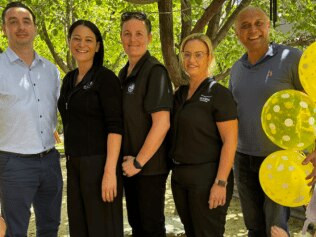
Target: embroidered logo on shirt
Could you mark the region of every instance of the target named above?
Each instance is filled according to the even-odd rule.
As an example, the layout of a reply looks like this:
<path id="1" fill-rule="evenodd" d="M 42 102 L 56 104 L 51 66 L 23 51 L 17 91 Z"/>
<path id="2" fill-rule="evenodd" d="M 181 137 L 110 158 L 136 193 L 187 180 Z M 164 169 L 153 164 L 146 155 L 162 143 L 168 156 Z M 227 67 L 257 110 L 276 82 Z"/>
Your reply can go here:
<path id="1" fill-rule="evenodd" d="M 92 80 L 91 82 L 88 83 L 83 86 L 83 90 L 84 88 L 85 90 L 90 89 L 93 85 L 94 84 Z"/>
<path id="2" fill-rule="evenodd" d="M 135 87 L 135 83 L 132 83 L 128 85 L 127 92 L 129 94 L 133 94 Z"/>
<path id="3" fill-rule="evenodd" d="M 202 94 L 199 99 L 202 103 L 203 102 L 208 103 L 210 100 L 212 96 L 204 95 Z"/>

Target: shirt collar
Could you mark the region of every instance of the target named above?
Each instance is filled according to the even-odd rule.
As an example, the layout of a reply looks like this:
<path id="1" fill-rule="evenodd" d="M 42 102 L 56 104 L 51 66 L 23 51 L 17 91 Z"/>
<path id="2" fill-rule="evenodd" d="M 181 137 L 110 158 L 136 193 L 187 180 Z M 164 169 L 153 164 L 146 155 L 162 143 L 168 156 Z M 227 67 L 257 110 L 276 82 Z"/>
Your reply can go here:
<path id="1" fill-rule="evenodd" d="M 149 51 L 146 51 L 146 52 L 140 59 L 135 66 L 131 73 L 128 77 L 135 77 L 138 73 L 142 67 L 142 66 L 145 62 L 150 56 L 150 55 Z M 125 76 L 127 74 L 127 70 L 129 65 L 129 63 L 128 61 L 124 68 L 125 74 L 126 72 Z"/>
<path id="2" fill-rule="evenodd" d="M 272 42 L 269 46 L 267 51 L 264 56 L 260 59 L 253 65 L 248 61 L 248 55 L 246 52 L 240 59 L 243 64 L 248 67 L 252 67 L 257 65 L 261 63 L 267 59 L 268 57 L 272 57 L 277 53 L 278 49 L 277 44 L 276 44 Z"/>
<path id="3" fill-rule="evenodd" d="M 16 61 L 20 60 L 22 61 L 18 55 L 17 55 L 9 46 L 5 52 L 5 53 L 8 57 L 11 64 L 12 63 Z M 43 62 L 44 61 L 42 57 L 40 56 L 34 51 L 34 55 L 35 55 L 32 65 L 36 64 L 40 62 Z"/>

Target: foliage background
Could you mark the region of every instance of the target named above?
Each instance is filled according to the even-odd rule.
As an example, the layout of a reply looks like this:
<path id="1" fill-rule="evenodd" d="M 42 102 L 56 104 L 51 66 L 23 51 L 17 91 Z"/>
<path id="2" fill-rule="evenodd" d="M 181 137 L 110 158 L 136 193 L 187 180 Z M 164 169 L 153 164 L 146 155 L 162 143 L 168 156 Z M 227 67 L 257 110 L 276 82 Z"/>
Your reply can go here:
<path id="1" fill-rule="evenodd" d="M 175 87 L 185 82 L 181 73 L 177 60 L 179 45 L 183 37 L 196 30 L 196 26 L 202 21 L 204 16 L 212 5 L 221 4 L 214 11 L 215 16 L 207 20 L 198 31 L 209 34 L 215 45 L 216 67 L 214 73 L 223 84 L 227 85 L 229 70 L 233 63 L 243 54 L 244 50 L 242 46 L 235 37 L 233 27 L 227 23 L 238 11 L 239 6 L 253 5 L 262 7 L 269 15 L 270 0 L 190 0 L 163 0 L 150 4 L 135 4 L 128 1 L 98 0 L 24 0 L 23 2 L 30 6 L 34 11 L 37 17 L 38 33 L 35 44 L 35 48 L 38 53 L 57 64 L 62 75 L 76 67 L 68 49 L 67 42 L 67 30 L 74 21 L 80 19 L 87 19 L 95 23 L 103 34 L 105 46 L 105 58 L 104 65 L 117 73 L 127 60 L 120 42 L 120 16 L 122 12 L 136 10 L 146 12 L 153 25 L 153 41 L 149 48 L 152 54 L 165 63 Z M 284 0 L 278 2 L 278 20 L 275 27 L 271 31 L 271 41 L 279 43 L 285 43 L 303 50 L 316 39 L 316 0 Z M 0 49 L 4 50 L 7 46 L 7 42 L 1 31 L 0 36 Z M 0 11 L 10 1 L 0 0 Z M 149 0 L 132 0 L 136 2 L 143 3 Z M 217 36 L 223 33 L 224 37 L 219 40 Z M 169 19 L 168 24 L 163 20 Z M 61 132 L 61 126 L 58 131 Z"/>

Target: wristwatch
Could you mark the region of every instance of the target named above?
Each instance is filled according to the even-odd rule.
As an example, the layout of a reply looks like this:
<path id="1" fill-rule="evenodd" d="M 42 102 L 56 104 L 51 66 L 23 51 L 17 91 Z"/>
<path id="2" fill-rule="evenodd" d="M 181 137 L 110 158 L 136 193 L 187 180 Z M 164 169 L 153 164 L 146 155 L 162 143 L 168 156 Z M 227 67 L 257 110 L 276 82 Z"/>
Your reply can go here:
<path id="1" fill-rule="evenodd" d="M 222 180 L 218 179 L 216 179 L 214 183 L 218 185 L 218 186 L 225 187 L 227 186 L 227 181 Z"/>
<path id="2" fill-rule="evenodd" d="M 138 159 L 134 158 L 133 164 L 136 169 L 141 169 L 144 167 L 136 160 Z"/>

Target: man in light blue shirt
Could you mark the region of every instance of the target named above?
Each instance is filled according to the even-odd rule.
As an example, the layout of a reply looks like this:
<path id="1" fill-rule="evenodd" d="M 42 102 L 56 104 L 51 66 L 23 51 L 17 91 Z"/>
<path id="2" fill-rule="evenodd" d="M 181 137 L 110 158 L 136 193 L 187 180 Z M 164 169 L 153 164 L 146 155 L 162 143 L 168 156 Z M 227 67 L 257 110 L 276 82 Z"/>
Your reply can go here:
<path id="1" fill-rule="evenodd" d="M 30 215 L 30 207 L 33 205 L 36 218 L 37 236 L 44 237 L 57 237 L 60 220 L 62 189 L 62 179 L 58 152 L 54 147 L 54 132 L 57 120 L 57 101 L 60 83 L 58 69 L 51 63 L 34 52 L 33 44 L 37 29 L 34 14 L 27 6 L 19 2 L 12 2 L 7 5 L 2 13 L 2 29 L 8 40 L 9 47 L 0 56 L 0 198 L 2 215 L 7 224 L 6 236 L 14 237 L 27 236 L 27 231 Z"/>

